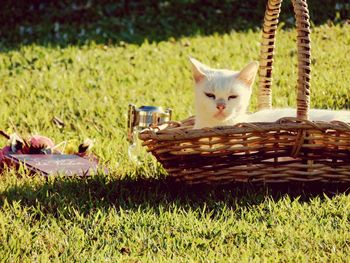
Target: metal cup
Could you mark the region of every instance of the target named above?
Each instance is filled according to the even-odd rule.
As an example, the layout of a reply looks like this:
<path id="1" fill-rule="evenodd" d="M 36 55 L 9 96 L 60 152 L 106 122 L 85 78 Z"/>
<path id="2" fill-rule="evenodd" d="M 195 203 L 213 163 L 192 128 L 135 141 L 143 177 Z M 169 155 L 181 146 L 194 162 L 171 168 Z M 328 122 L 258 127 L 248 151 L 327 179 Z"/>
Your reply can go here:
<path id="1" fill-rule="evenodd" d="M 127 137 L 128 140 L 132 145 L 135 141 L 135 132 L 137 132 L 148 127 L 160 125 L 167 122 L 171 120 L 172 110 L 170 109 L 163 110 L 162 107 L 152 106 L 141 106 L 140 108 L 136 108 L 136 106 L 132 104 L 129 104 L 128 116 Z"/>

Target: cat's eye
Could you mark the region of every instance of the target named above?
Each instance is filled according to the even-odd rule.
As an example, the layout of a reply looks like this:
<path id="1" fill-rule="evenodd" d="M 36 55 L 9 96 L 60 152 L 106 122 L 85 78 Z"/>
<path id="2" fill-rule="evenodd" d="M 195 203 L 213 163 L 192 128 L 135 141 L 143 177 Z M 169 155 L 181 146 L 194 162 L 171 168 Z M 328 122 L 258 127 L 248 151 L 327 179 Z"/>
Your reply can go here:
<path id="1" fill-rule="evenodd" d="M 205 93 L 205 94 L 207 97 L 215 99 L 216 98 L 214 94 L 210 93 Z"/>
<path id="2" fill-rule="evenodd" d="M 230 95 L 228 98 L 229 101 L 231 99 L 235 99 L 239 96 L 235 95 Z"/>

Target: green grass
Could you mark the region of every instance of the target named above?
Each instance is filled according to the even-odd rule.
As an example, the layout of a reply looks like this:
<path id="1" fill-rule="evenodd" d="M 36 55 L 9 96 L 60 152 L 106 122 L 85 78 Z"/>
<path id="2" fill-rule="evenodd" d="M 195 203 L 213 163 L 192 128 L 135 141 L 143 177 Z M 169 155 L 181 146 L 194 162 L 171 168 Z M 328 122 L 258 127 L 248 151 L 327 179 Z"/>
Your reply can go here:
<path id="1" fill-rule="evenodd" d="M 258 60 L 260 32 L 249 31 L 188 37 L 152 43 L 113 45 L 93 44 L 63 47 L 28 45 L 15 49 L 5 49 L 0 55 L 0 128 L 14 133 L 14 126 L 22 134 L 38 133 L 53 138 L 56 143 L 66 140 L 74 147 L 87 136 L 96 140 L 95 150 L 111 171 L 110 175 L 82 179 L 72 178 L 52 178 L 48 180 L 38 177 L 28 177 L 25 172 L 6 171 L 0 178 L 0 256 L 3 261 L 110 261 L 123 260 L 127 262 L 146 261 L 220 261 L 224 262 L 247 261 L 347 261 L 350 254 L 350 197 L 346 192 L 335 194 L 326 187 L 326 195 L 309 195 L 299 186 L 299 190 L 273 191 L 267 188 L 190 188 L 169 183 L 163 170 L 152 158 L 147 157 L 139 167 L 129 160 L 127 154 L 126 130 L 127 106 L 130 102 L 140 105 L 160 105 L 174 109 L 174 119 L 182 119 L 194 114 L 192 82 L 188 55 L 193 56 L 214 67 L 240 69 L 251 60 Z M 350 108 L 349 76 L 350 26 L 323 26 L 313 27 L 312 93 L 311 97 L 312 107 L 337 109 Z M 296 58 L 295 32 L 279 30 L 278 34 L 274 76 L 274 106 L 295 106 Z M 57 128 L 50 120 L 55 116 L 60 117 L 66 124 L 64 129 Z M 255 86 L 251 110 L 255 109 L 257 102 Z M 1 138 L 0 145 L 7 142 Z M 321 187 L 316 193 L 323 193 Z"/>

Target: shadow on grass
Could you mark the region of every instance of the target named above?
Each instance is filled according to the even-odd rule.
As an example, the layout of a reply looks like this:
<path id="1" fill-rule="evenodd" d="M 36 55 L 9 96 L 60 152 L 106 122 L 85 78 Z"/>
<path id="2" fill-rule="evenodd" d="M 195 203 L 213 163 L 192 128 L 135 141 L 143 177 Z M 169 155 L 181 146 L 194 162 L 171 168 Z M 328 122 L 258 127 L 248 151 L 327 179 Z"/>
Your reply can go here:
<path id="1" fill-rule="evenodd" d="M 21 0 L 16 1 L 8 0 L 2 0 L 2 10 L 0 18 L 0 46 L 4 50 L 9 50 L 33 43 L 43 45 L 64 47 L 70 45 L 79 45 L 88 42 L 94 42 L 100 44 L 118 44 L 122 42 L 138 44 L 143 43 L 146 39 L 151 42 L 186 36 L 220 34 L 229 32 L 233 30 L 243 30 L 256 29 L 261 27 L 265 10 L 266 1 L 249 0 L 245 1 L 233 0 L 216 0 L 212 1 L 202 0 L 154 1 L 156 0 L 123 1 L 101 0 L 102 1 L 86 0 L 79 1 Z M 322 24 L 330 21 L 337 23 L 348 18 L 350 11 L 348 0 L 338 0 L 334 1 L 322 0 L 308 0 L 311 19 L 314 24 Z M 294 26 L 293 9 L 290 1 L 284 1 L 280 20 L 287 26 Z"/>
<path id="2" fill-rule="evenodd" d="M 251 184 L 233 184 L 222 186 L 197 185 L 193 186 L 175 182 L 169 178 L 158 179 L 118 180 L 103 176 L 96 176 L 88 178 L 69 178 L 57 177 L 46 180 L 38 178 L 34 184 L 30 177 L 23 182 L 10 187 L 0 194 L 0 203 L 1 207 L 5 202 L 11 203 L 20 201 L 21 206 L 40 206 L 43 212 L 55 215 L 65 213 L 67 207 L 72 208 L 84 214 L 88 214 L 100 208 L 104 209 L 113 208 L 127 210 L 134 210 L 155 208 L 175 206 L 187 209 L 201 209 L 205 208 L 209 211 L 218 211 L 224 207 L 235 209 L 239 207 L 253 207 L 269 199 L 276 201 L 286 197 L 301 202 L 308 202 L 314 198 L 332 197 L 341 194 L 348 194 L 350 190 L 350 183 L 296 183 L 263 185 Z"/>

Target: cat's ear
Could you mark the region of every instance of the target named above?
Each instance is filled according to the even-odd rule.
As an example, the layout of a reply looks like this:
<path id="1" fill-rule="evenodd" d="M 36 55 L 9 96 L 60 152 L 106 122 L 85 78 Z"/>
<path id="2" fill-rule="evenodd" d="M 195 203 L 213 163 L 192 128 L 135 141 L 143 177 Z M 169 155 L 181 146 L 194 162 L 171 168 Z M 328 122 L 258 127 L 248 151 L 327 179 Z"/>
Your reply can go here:
<path id="1" fill-rule="evenodd" d="M 259 63 L 256 61 L 252 61 L 254 62 L 251 62 L 247 65 L 240 71 L 238 76 L 237 78 L 249 87 L 251 87 L 253 84 L 259 67 Z"/>
<path id="2" fill-rule="evenodd" d="M 204 79 L 206 78 L 206 76 L 204 72 L 203 73 L 203 69 L 207 68 L 207 66 L 206 66 L 197 60 L 191 57 L 189 57 L 190 61 L 192 65 L 193 76 L 196 83 L 198 83 Z"/>

